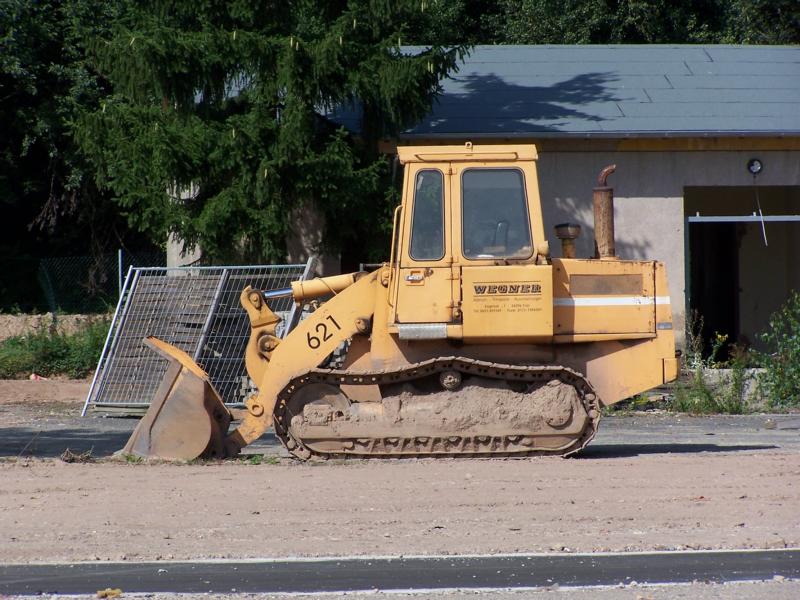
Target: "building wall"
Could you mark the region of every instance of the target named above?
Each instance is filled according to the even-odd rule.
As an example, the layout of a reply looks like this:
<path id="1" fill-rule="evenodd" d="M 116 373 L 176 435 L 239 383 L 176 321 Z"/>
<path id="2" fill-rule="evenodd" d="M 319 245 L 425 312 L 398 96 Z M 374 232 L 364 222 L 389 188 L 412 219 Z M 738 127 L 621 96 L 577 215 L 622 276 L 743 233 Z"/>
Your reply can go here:
<path id="1" fill-rule="evenodd" d="M 565 221 L 577 222 L 584 228 L 577 245 L 579 256 L 590 256 L 593 251 L 593 236 L 591 194 L 599 171 L 608 164 L 617 164 L 617 171 L 607 180 L 615 189 L 615 208 L 617 253 L 622 258 L 660 259 L 666 263 L 669 280 L 669 289 L 676 331 L 680 335 L 685 329 L 684 188 L 694 186 L 752 186 L 752 176 L 745 170 L 748 160 L 756 156 L 764 162 L 764 168 L 758 179 L 759 186 L 800 186 L 800 151 L 622 151 L 600 150 L 594 152 L 558 150 L 547 151 L 547 145 L 543 143 L 538 164 L 545 225 L 553 254 L 560 255 L 558 240 L 553 233 L 553 226 Z M 795 207 L 794 214 L 800 214 L 800 207 Z"/>

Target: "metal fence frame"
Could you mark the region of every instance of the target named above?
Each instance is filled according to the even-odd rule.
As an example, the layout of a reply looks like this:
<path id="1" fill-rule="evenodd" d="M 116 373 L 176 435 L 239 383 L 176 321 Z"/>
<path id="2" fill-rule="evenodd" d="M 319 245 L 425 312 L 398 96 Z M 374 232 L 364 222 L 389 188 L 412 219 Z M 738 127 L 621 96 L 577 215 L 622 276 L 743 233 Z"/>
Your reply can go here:
<path id="1" fill-rule="evenodd" d="M 244 349 L 249 338 L 249 319 L 239 304 L 239 294 L 247 284 L 264 290 L 288 286 L 290 281 L 306 279 L 313 273 L 316 261 L 312 256 L 306 264 L 203 267 L 159 267 L 129 268 L 83 409 L 84 416 L 91 405 L 97 409 L 105 407 L 114 412 L 124 409 L 140 410 L 147 407 L 167 366 L 167 361 L 142 345 L 141 339 L 149 335 L 155 335 L 187 352 L 206 371 L 226 404 L 236 406 L 254 388 L 244 369 Z M 298 308 L 290 298 L 270 302 L 271 308 L 284 318 L 282 325 L 295 324 Z M 278 336 L 285 336 L 289 327 L 278 327 Z"/>

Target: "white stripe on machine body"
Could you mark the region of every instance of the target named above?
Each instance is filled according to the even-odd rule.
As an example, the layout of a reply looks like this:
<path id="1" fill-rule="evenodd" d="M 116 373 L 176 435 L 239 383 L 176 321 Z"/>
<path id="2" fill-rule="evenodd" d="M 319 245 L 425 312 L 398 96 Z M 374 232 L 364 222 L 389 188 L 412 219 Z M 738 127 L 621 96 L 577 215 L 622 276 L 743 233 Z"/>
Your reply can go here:
<path id="1" fill-rule="evenodd" d="M 582 297 L 554 298 L 554 306 L 561 306 L 639 306 L 652 305 L 654 300 L 656 304 L 663 305 L 670 305 L 670 296 L 622 296 L 618 297 L 604 296 L 594 296 L 592 297 Z"/>

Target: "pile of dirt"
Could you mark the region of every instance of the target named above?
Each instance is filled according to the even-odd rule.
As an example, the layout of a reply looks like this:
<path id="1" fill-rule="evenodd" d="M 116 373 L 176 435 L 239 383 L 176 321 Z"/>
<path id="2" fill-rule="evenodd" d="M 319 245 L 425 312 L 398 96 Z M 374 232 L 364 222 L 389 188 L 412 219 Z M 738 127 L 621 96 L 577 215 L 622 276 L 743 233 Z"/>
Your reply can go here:
<path id="1" fill-rule="evenodd" d="M 400 402 L 398 420 L 408 424 L 417 423 L 460 434 L 468 433 L 473 429 L 480 433 L 486 424 L 508 424 L 508 431 L 526 433 L 546 430 L 545 423 L 558 427 L 567 423 L 575 410 L 582 410 L 575 388 L 554 380 L 550 384 L 542 386 L 529 393 L 515 392 L 502 383 L 494 385 L 465 385 L 453 392 L 444 390 L 423 395 L 412 389 L 404 390 L 399 397 Z"/>

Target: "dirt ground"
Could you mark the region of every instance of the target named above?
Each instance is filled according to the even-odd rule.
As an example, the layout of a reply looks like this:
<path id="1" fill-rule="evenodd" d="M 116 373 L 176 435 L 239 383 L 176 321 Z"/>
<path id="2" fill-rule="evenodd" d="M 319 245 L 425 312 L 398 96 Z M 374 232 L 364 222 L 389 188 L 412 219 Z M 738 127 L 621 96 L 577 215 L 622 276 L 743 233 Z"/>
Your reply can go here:
<path id="1" fill-rule="evenodd" d="M 0 314 L 0 341 L 11 337 L 27 335 L 34 332 L 53 329 L 64 334 L 71 334 L 92 323 L 109 319 L 111 315 L 59 314 L 54 318 L 53 312 L 37 315 L 22 314 L 18 315 Z"/>
<path id="2" fill-rule="evenodd" d="M 222 463 L 189 465 L 113 463 L 107 460 L 69 465 L 55 458 L 5 457 L 0 466 L 0 562 L 40 562 L 70 560 L 118 560 L 313 556 L 615 551 L 702 548 L 776 548 L 800 545 L 800 454 L 797 445 L 726 445 L 712 452 L 699 445 L 672 452 L 669 445 L 652 452 L 613 451 L 613 443 L 605 451 L 574 459 L 542 458 L 515 460 L 427 460 L 351 461 L 302 464 L 275 455 Z M 80 410 L 88 383 L 87 382 L 0 382 L 0 437 L 22 426 L 34 427 L 38 420 L 59 422 Z"/>
<path id="3" fill-rule="evenodd" d="M 796 600 L 800 595 L 800 580 L 777 580 L 762 582 L 732 582 L 723 584 L 698 582 L 688 584 L 666 585 L 621 585 L 617 587 L 597 587 L 579 588 L 553 587 L 542 589 L 504 590 L 493 591 L 481 590 L 437 590 L 433 592 L 384 592 L 379 590 L 364 592 L 344 592 L 329 594 L 271 594 L 231 593 L 227 594 L 211 593 L 200 594 L 148 593 L 132 593 L 124 592 L 120 598 L 138 598 L 152 600 L 188 600 L 196 598 L 213 598 L 217 600 L 284 600 L 288 598 L 297 598 L 319 600 L 340 600 L 344 598 L 356 600 L 743 600 Z M 21 596 L 16 598 L 32 598 L 54 600 L 82 598 L 95 599 L 96 595 L 81 596 L 53 594 L 51 595 Z"/>
<path id="4" fill-rule="evenodd" d="M 192 466 L 92 464 L 67 464 L 52 460 L 0 464 L 0 562 L 118 559 L 226 558 L 325 555 L 388 555 L 717 548 L 772 548 L 800 545 L 800 460 L 793 454 L 760 451 L 709 455 L 667 455 L 598 460 L 562 459 L 357 462 L 317 465 L 232 464 Z"/>
<path id="5" fill-rule="evenodd" d="M 588 588 L 551 588 L 539 590 L 471 591 L 437 591 L 433 593 L 386 593 L 378 592 L 313 595 L 314 600 L 339 600 L 344 597 L 356 600 L 565 600 L 773 600 L 796 600 L 800 595 L 800 582 L 787 580 L 754 583 L 742 582 L 720 584 L 698 583 L 683 585 L 630 585 L 611 588 L 594 587 Z M 225 595 L 213 594 L 217 600 L 272 600 L 285 599 L 287 595 L 253 594 L 235 594 Z M 151 600 L 184 600 L 186 596 L 171 594 L 154 594 Z"/>
<path id="6" fill-rule="evenodd" d="M 50 412 L 72 413 L 76 407 L 81 408 L 88 392 L 90 384 L 90 380 L 52 379 L 42 379 L 37 381 L 25 380 L 0 380 L 0 406 L 7 405 L 23 405 L 42 408 Z M 0 425 L 8 425 L 7 421 L 3 420 Z"/>

